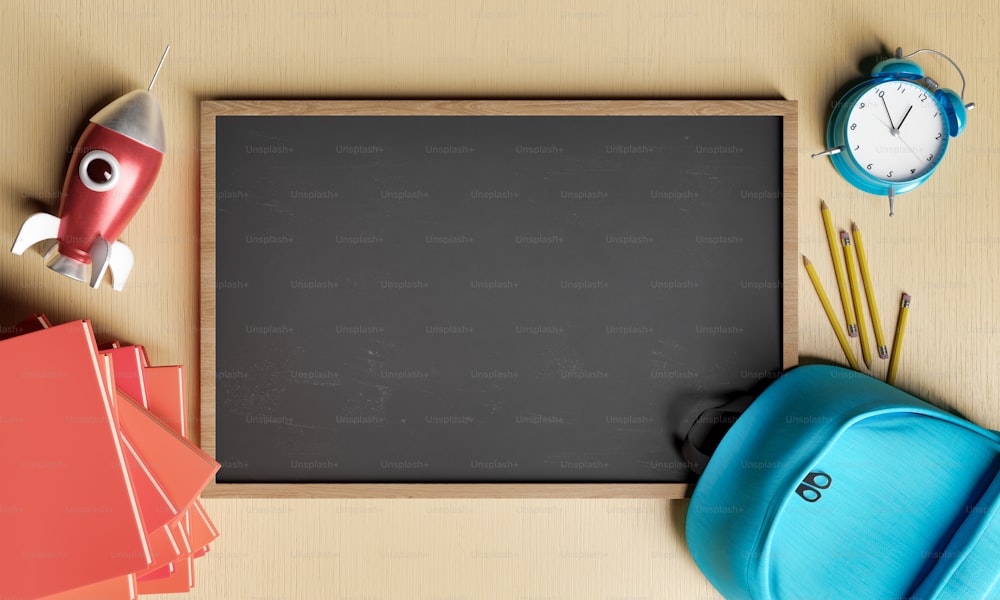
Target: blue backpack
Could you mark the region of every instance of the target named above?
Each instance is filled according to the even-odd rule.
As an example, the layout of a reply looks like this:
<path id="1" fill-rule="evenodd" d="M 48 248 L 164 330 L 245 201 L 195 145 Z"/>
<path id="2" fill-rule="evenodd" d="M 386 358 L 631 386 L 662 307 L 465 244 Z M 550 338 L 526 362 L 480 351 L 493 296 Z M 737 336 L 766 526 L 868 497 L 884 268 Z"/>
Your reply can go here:
<path id="1" fill-rule="evenodd" d="M 867 375 L 829 365 L 794 368 L 773 382 L 739 417 L 722 438 L 697 483 L 687 513 L 686 539 L 693 558 L 706 577 L 727 599 L 780 600 L 860 599 L 865 600 L 974 600 L 1000 597 L 1000 434 L 976 426 Z"/>

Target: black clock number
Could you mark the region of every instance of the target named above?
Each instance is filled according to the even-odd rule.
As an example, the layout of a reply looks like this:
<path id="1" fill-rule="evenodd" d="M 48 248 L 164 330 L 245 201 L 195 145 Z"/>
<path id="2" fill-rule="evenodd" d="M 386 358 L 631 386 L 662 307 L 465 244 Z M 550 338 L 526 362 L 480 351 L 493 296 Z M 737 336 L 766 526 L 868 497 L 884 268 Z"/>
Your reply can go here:
<path id="1" fill-rule="evenodd" d="M 860 144 L 856 145 L 854 149 L 853 150 L 853 151 L 857 151 L 860 147 Z"/>
<path id="2" fill-rule="evenodd" d="M 874 163 L 868 163 L 866 167 L 868 171 L 872 170 L 873 164 Z"/>
<path id="3" fill-rule="evenodd" d="M 856 129 L 857 125 L 856 123 L 852 123 L 850 126 L 850 130 L 852 130 L 852 131 Z"/>
<path id="4" fill-rule="evenodd" d="M 865 108 L 866 104 L 863 102 L 862 101 L 859 105 L 859 109 L 861 109 Z"/>
<path id="5" fill-rule="evenodd" d="M 933 154 L 929 154 L 928 158 L 926 159 L 929 163 L 933 158 L 934 156 Z"/>
<path id="6" fill-rule="evenodd" d="M 889 171 L 887 176 L 888 178 L 892 178 L 894 173 L 894 171 Z"/>
<path id="7" fill-rule="evenodd" d="M 877 93 L 877 94 L 880 98 L 884 98 L 884 94 L 885 94 L 884 90 L 882 90 L 880 89 Z"/>
<path id="8" fill-rule="evenodd" d="M 942 136 L 942 133 L 940 132 L 936 135 L 935 140 L 940 140 Z"/>
<path id="9" fill-rule="evenodd" d="M 910 173 L 911 175 L 915 173 L 915 169 L 910 169 Z"/>
<path id="10" fill-rule="evenodd" d="M 921 102 L 923 102 L 928 98 L 927 94 L 923 93 L 922 93 L 918 96 L 918 100 Z"/>

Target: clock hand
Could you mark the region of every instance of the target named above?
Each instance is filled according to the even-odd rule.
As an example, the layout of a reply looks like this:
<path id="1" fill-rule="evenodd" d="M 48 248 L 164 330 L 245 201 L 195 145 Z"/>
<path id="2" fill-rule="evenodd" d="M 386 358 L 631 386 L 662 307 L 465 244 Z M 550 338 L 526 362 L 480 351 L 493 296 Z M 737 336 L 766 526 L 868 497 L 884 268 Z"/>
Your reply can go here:
<path id="1" fill-rule="evenodd" d="M 882 122 L 881 118 L 873 114 L 871 116 L 881 124 L 889 128 L 891 133 L 896 130 L 891 125 L 887 125 L 883 120 Z"/>
<path id="2" fill-rule="evenodd" d="M 894 125 L 892 123 L 891 115 L 888 108 L 883 96 L 880 96 L 888 118 L 890 125 L 890 129 L 893 133 L 899 129 Z"/>
<path id="3" fill-rule="evenodd" d="M 923 158 L 914 151 L 902 138 L 899 134 L 898 129 L 894 128 L 890 128 L 890 131 L 895 139 L 897 139 L 917 158 L 922 160 Z M 884 121 L 882 121 L 880 117 L 876 116 L 873 113 L 872 117 L 876 120 L 882 125 L 886 125 Z"/>
<path id="4" fill-rule="evenodd" d="M 902 125 L 905 120 L 912 109 L 913 106 L 911 105 L 906 112 L 901 120 L 899 124 L 896 128 L 897 132 L 898 132 Z"/>
<path id="5" fill-rule="evenodd" d="M 920 160 L 923 160 L 923 157 L 917 154 L 905 141 L 898 133 L 895 137 L 917 158 Z"/>

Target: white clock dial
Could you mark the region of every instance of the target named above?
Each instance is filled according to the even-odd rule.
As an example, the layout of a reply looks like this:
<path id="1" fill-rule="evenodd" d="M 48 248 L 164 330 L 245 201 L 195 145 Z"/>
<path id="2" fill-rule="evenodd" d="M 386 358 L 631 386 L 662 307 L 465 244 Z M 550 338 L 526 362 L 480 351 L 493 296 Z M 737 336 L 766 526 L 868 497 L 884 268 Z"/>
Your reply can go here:
<path id="1" fill-rule="evenodd" d="M 919 85 L 905 81 L 891 81 L 879 84 L 863 94 L 855 103 L 846 122 L 848 151 L 870 175 L 887 182 L 904 182 L 919 178 L 934 168 L 941 158 L 947 145 L 948 128 L 945 116 L 929 91 Z"/>

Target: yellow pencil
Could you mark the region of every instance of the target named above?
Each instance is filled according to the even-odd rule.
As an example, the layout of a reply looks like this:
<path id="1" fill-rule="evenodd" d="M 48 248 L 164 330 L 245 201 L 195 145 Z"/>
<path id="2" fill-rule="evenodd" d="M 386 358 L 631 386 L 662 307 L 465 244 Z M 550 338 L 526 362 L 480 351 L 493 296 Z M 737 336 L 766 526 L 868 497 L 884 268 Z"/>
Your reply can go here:
<path id="1" fill-rule="evenodd" d="M 858 332 L 861 344 L 862 354 L 863 360 L 867 368 L 871 369 L 871 355 L 869 345 L 867 329 L 865 323 L 861 297 L 859 291 L 855 270 L 854 259 L 850 236 L 845 232 L 841 231 L 840 235 L 844 250 L 845 264 L 853 302 L 853 306 L 857 319 Z"/>
<path id="2" fill-rule="evenodd" d="M 810 279 L 815 289 L 850 366 L 854 369 L 860 371 L 859 366 L 848 343 L 848 341 L 841 327 L 828 298 L 819 280 L 811 261 L 803 255 L 803 261 Z"/>
<path id="3" fill-rule="evenodd" d="M 900 309 L 895 333 L 893 346 L 887 374 L 885 381 L 891 385 L 894 384 L 898 368 L 903 337 L 909 309 L 911 302 L 911 296 L 905 293 L 902 296 Z"/>
<path id="4" fill-rule="evenodd" d="M 865 291 L 875 336 L 878 354 L 881 359 L 889 358 L 888 348 L 885 340 L 877 307 L 875 294 L 873 289 L 861 233 L 857 225 L 852 223 L 852 235 Z"/>
<path id="5" fill-rule="evenodd" d="M 857 337 L 857 324 L 852 305 L 848 295 L 847 285 L 845 281 L 840 249 L 834 231 L 828 206 L 825 201 L 821 201 L 821 212 L 828 240 L 828 244 L 832 259 L 842 304 L 846 318 L 847 334 L 851 337 Z"/>

